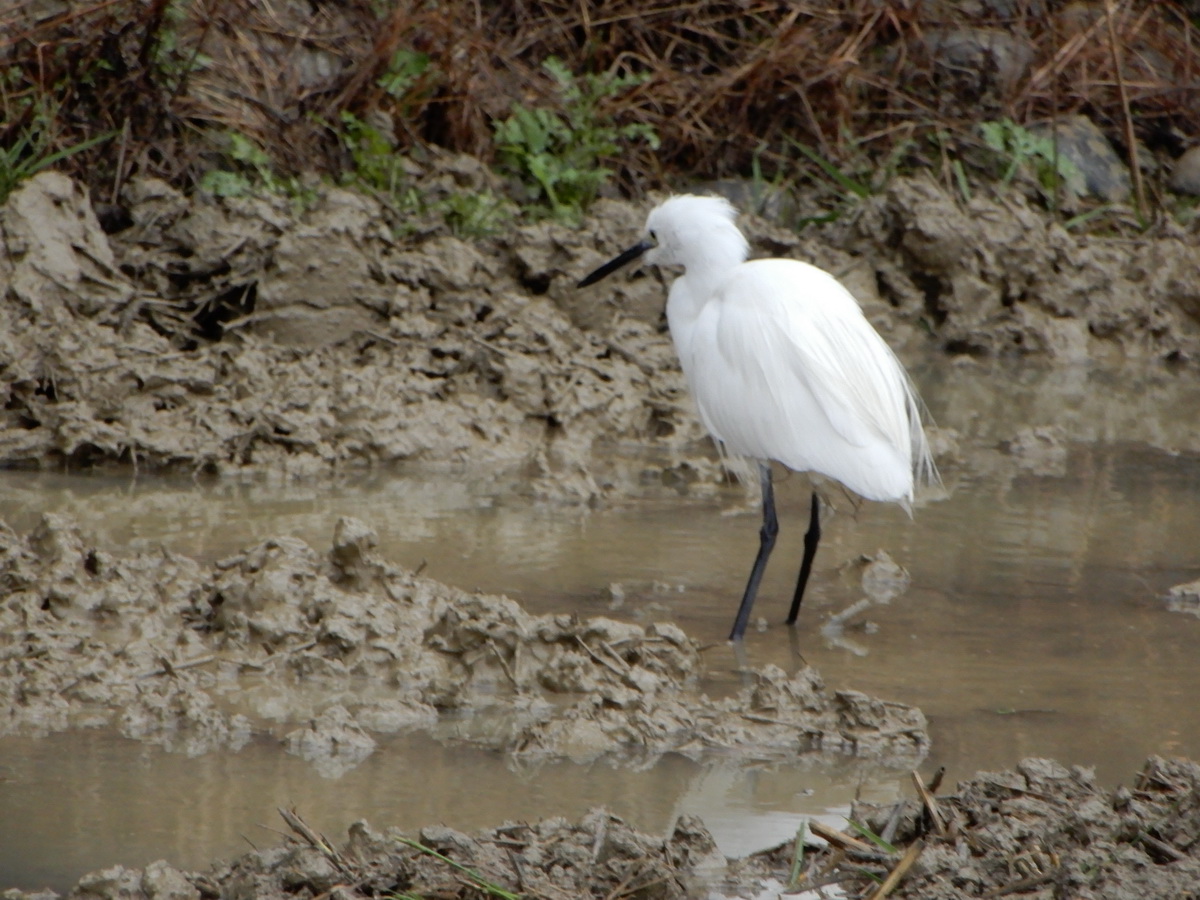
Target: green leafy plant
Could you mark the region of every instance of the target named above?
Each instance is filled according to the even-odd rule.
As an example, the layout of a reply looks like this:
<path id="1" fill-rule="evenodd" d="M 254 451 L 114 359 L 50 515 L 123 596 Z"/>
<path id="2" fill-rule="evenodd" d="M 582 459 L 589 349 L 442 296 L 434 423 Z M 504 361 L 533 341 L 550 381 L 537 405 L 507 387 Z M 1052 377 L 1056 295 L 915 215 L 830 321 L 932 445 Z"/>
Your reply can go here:
<path id="1" fill-rule="evenodd" d="M 347 179 L 349 183 L 366 188 L 399 212 L 439 217 L 457 236 L 480 237 L 496 233 L 511 214 L 510 203 L 490 190 L 454 192 L 436 199 L 425 198 L 407 182 L 406 157 L 397 151 L 392 136 L 347 110 L 341 114 L 341 136 L 355 167 Z M 409 96 L 429 67 L 429 57 L 425 54 L 405 49 L 395 52 L 387 71 L 376 83 L 389 95 L 399 100 Z"/>
<path id="2" fill-rule="evenodd" d="M 438 198 L 423 195 L 416 188 L 410 187 L 396 194 L 391 204 L 396 211 L 413 219 L 412 223 L 399 225 L 397 234 L 409 234 L 420 230 L 422 217 L 433 217 L 442 221 L 457 236 L 471 238 L 484 237 L 498 233 L 516 216 L 511 201 L 487 189 L 476 191 L 460 190 Z"/>
<path id="3" fill-rule="evenodd" d="M 659 146 L 658 136 L 650 126 L 639 122 L 618 127 L 607 121 L 600 111 L 601 102 L 645 81 L 644 75 L 589 74 L 577 77 L 558 59 L 551 57 L 543 66 L 554 79 L 562 102 L 562 112 L 513 104 L 511 116 L 493 126 L 502 165 L 529 187 L 532 199 L 557 219 L 576 222 L 612 172 L 602 164 L 618 152 L 624 141 L 645 140 L 653 150 Z"/>
<path id="4" fill-rule="evenodd" d="M 404 161 L 402 156 L 396 153 L 392 142 L 387 135 L 350 112 L 343 112 L 341 116 L 344 142 L 351 156 L 354 166 L 353 179 L 362 183 L 391 197 L 398 193 L 404 176 Z"/>
<path id="5" fill-rule="evenodd" d="M 189 0 L 168 0 L 163 11 L 162 18 L 154 34 L 151 57 L 155 67 L 165 83 L 170 85 L 172 91 L 180 91 L 184 81 L 191 73 L 212 64 L 212 58 L 201 52 L 199 45 L 190 49 L 179 46 L 179 33 L 187 18 Z"/>
<path id="6" fill-rule="evenodd" d="M 200 188 L 219 197 L 240 197 L 262 192 L 289 197 L 297 208 L 306 208 L 315 200 L 315 191 L 305 186 L 297 177 L 282 177 L 276 173 L 271 159 L 268 154 L 246 136 L 236 132 L 229 132 L 226 154 L 235 165 L 231 168 L 210 169 L 201 179 Z"/>
<path id="7" fill-rule="evenodd" d="M 376 82 L 389 95 L 398 99 L 404 97 L 416 84 L 420 78 L 428 69 L 430 61 L 427 54 L 402 48 L 394 54 L 387 70 Z"/>
<path id="8" fill-rule="evenodd" d="M 456 235 L 467 237 L 483 237 L 498 233 L 512 217 L 511 203 L 488 189 L 477 192 L 464 192 L 451 194 L 438 205 L 447 224 Z"/>
<path id="9" fill-rule="evenodd" d="M 1029 165 L 1038 182 L 1044 189 L 1051 190 L 1058 184 L 1065 184 L 1073 193 L 1082 193 L 1082 173 L 1070 159 L 1058 152 L 1053 137 L 1047 134 L 1037 134 L 1006 118 L 996 121 L 980 123 L 980 130 L 986 146 L 1008 164 L 1001 179 L 1001 185 L 1007 187 L 1021 168 Z"/>
<path id="10" fill-rule="evenodd" d="M 201 188 L 221 197 L 232 197 L 248 195 L 254 192 L 257 183 L 261 185 L 269 192 L 278 192 L 281 186 L 274 172 L 270 157 L 246 136 L 232 131 L 228 136 L 227 156 L 238 166 L 232 169 L 215 169 L 206 173 L 201 180 Z"/>

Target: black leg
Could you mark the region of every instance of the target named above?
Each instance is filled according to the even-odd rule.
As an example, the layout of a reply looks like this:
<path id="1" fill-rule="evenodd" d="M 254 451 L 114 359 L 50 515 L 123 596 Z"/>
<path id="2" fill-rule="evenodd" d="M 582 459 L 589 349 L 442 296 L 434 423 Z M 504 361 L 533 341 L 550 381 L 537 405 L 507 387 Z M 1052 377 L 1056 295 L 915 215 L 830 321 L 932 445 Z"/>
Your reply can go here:
<path id="1" fill-rule="evenodd" d="M 817 547 L 820 539 L 819 508 L 818 496 L 814 490 L 811 501 L 810 524 L 804 538 L 804 552 L 794 596 L 786 624 L 791 625 L 796 621 L 811 570 Z"/>
<path id="2" fill-rule="evenodd" d="M 760 477 L 762 493 L 763 523 L 760 532 L 760 545 L 729 639 L 738 642 L 743 637 L 754 601 L 779 529 L 774 500 L 770 464 L 760 464 Z"/>

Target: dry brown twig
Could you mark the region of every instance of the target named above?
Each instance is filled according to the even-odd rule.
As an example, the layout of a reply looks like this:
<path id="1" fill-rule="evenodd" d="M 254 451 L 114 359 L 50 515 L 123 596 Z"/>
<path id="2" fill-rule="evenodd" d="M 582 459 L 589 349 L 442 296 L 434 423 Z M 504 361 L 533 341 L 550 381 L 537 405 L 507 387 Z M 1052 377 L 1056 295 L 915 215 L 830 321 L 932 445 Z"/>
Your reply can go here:
<path id="1" fill-rule="evenodd" d="M 917 840 L 907 848 L 905 853 L 878 888 L 871 896 L 870 900 L 882 900 L 890 894 L 899 884 L 923 852 L 925 846 L 923 840 Z"/>
<path id="2" fill-rule="evenodd" d="M 939 807 L 936 799 L 925 785 L 917 771 L 910 772 L 911 779 L 924 808 L 928 815 L 935 834 L 939 837 L 946 837 L 947 829 L 945 819 Z"/>

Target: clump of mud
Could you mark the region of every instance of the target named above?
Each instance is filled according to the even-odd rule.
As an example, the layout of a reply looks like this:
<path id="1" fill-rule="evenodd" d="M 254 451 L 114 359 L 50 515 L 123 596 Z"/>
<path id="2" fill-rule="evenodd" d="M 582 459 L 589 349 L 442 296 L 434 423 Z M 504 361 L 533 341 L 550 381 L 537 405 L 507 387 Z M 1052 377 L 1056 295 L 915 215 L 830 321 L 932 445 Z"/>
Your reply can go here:
<path id="1" fill-rule="evenodd" d="M 246 467 L 300 473 L 404 459 L 526 463 L 542 474 L 560 476 L 561 492 L 598 493 L 580 456 L 601 436 L 620 440 L 678 433 L 685 441 L 699 438 L 698 428 L 681 409 L 682 386 L 667 343 L 648 322 L 622 318 L 605 337 L 580 330 L 553 300 L 574 277 L 566 250 L 552 267 L 549 256 L 559 238 L 578 248 L 583 235 L 534 227 L 511 234 L 503 252 L 442 235 L 408 245 L 397 241 L 378 202 L 333 188 L 311 209 L 297 215 L 283 200 L 188 201 L 161 182 L 132 186 L 134 226 L 112 241 L 102 232 L 82 189 L 59 174 L 44 173 L 16 191 L 0 213 L 0 371 L 8 394 L 0 428 L 0 460 L 9 466 L 114 461 L 221 471 Z M 592 301 L 608 321 L 617 316 L 598 295 Z"/>
<path id="2" fill-rule="evenodd" d="M 1157 236 L 1138 240 L 1098 235 L 1080 236 L 1024 202 L 1008 196 L 998 200 L 978 193 L 967 204 L 958 204 L 932 180 L 899 177 L 844 224 L 835 227 L 840 245 L 872 252 L 880 294 L 911 317 L 922 316 L 947 351 L 983 356 L 1027 354 L 1065 363 L 1151 358 L 1193 362 L 1200 357 L 1200 285 L 1196 281 L 1197 237 L 1195 230 L 1165 223 Z"/>
<path id="3" fill-rule="evenodd" d="M 1151 756 L 1131 787 L 1102 790 L 1089 769 L 1067 768 L 1049 759 L 1025 759 L 1012 771 L 981 773 L 958 785 L 954 795 L 931 801 L 909 800 L 896 805 L 855 804 L 850 816 L 901 849 L 894 855 L 881 853 L 878 846 L 835 840 L 823 848 L 808 848 L 809 865 L 799 887 L 836 884 L 860 895 L 903 864 L 903 875 L 889 896 L 925 900 L 1010 896 L 1132 900 L 1136 898 L 1178 898 L 1194 896 L 1200 873 L 1200 764 Z M 795 848 L 786 846 L 734 864 L 736 878 L 761 890 L 787 881 Z"/>
<path id="4" fill-rule="evenodd" d="M 512 823 L 471 835 L 440 826 L 423 828 L 415 837 L 390 829 L 381 834 L 361 820 L 350 827 L 348 840 L 339 848 L 292 811 L 280 810 L 293 833 L 282 846 L 250 853 L 205 873 L 183 872 L 159 860 L 142 870 L 117 866 L 84 876 L 70 896 L 98 900 L 203 900 L 220 897 L 252 897 L 263 900 L 309 897 L 403 896 L 455 898 L 500 897 L 642 897 L 648 900 L 674 900 L 693 895 L 724 872 L 725 862 L 708 831 L 696 817 L 682 816 L 665 837 L 642 834 L 614 815 L 597 808 L 575 823 L 557 817 L 532 824 Z M 57 897 L 53 891 L 29 894 L 9 890 L 4 896 L 10 900 Z"/>
<path id="5" fill-rule="evenodd" d="M 50 515 L 28 536 L 0 529 L 0 696 L 5 710 L 0 733 L 40 734 L 76 726 L 115 724 L 123 735 L 189 753 L 242 746 L 255 733 L 274 733 L 286 750 L 311 761 L 324 776 L 335 777 L 364 760 L 376 746 L 371 734 L 434 726 L 441 711 L 465 710 L 494 715 L 475 739 L 525 759 L 655 758 L 664 753 L 743 752 L 782 758 L 818 752 L 871 757 L 893 765 L 913 765 L 929 748 L 925 719 L 918 710 L 847 691 L 829 691 L 811 668 L 790 676 L 774 666 L 753 674 L 739 696 L 718 701 L 696 691 L 702 668 L 697 645 L 673 624 L 637 625 L 606 619 L 530 615 L 508 598 L 463 592 L 388 564 L 372 555 L 375 533 L 356 519 L 339 520 L 330 550 L 322 555 L 295 538 L 272 538 L 208 567 L 167 551 L 118 558 L 95 549 L 69 520 Z"/>
<path id="6" fill-rule="evenodd" d="M 218 472 L 250 468 L 300 475 L 412 459 L 524 466 L 539 493 L 593 500 L 611 491 L 603 449 L 621 441 L 665 449 L 678 466 L 708 452 L 663 324 L 664 276 L 634 273 L 581 292 L 576 280 L 639 233 L 645 210 L 624 202 L 599 200 L 582 229 L 547 222 L 520 226 L 499 237 L 466 242 L 432 219 L 403 219 L 374 199 L 333 187 L 317 187 L 313 204 L 298 211 L 282 198 L 188 198 L 153 178 L 125 185 L 133 226 L 105 235 L 82 188 L 60 174 L 45 171 L 13 193 L 0 211 L 0 377 L 6 393 L 0 420 L 0 465 L 85 465 L 112 461 Z M 1025 353 L 1061 360 L 1200 357 L 1200 309 L 1193 234 L 1173 233 L 1140 242 L 1073 235 L 1017 198 L 1000 202 L 979 196 L 963 207 L 930 180 L 900 179 L 838 223 L 799 235 L 751 216 L 744 221 L 758 254 L 810 259 L 844 280 L 891 343 L 912 352 Z M 423 172 L 423 189 L 448 194 L 480 190 L 488 174 L 476 161 L 454 156 Z"/>

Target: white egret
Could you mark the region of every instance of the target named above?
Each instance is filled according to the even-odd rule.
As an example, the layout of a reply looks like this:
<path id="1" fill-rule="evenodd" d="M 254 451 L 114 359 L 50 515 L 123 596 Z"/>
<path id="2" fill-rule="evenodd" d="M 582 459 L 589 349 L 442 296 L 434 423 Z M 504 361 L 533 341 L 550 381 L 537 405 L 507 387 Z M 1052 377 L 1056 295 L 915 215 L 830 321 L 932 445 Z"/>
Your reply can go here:
<path id="1" fill-rule="evenodd" d="M 921 419 L 921 404 L 901 363 L 864 316 L 855 298 L 832 275 L 808 263 L 787 259 L 747 260 L 749 245 L 735 223 L 736 211 L 724 198 L 686 195 L 671 197 L 649 213 L 644 238 L 578 283 L 585 288 L 642 255 L 649 264 L 684 267 L 669 289 L 667 323 L 702 422 L 725 454 L 757 461 L 761 483 L 763 515 L 759 549 L 729 639 L 741 640 L 778 530 L 770 464 L 773 459 L 796 471 L 820 473 L 867 499 L 900 502 L 910 513 L 915 486 L 937 478 Z M 819 502 L 814 491 L 802 563 L 787 623 L 795 623 L 820 537 Z"/>

